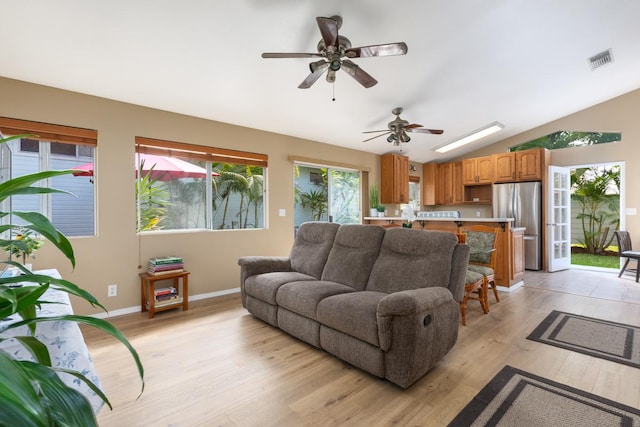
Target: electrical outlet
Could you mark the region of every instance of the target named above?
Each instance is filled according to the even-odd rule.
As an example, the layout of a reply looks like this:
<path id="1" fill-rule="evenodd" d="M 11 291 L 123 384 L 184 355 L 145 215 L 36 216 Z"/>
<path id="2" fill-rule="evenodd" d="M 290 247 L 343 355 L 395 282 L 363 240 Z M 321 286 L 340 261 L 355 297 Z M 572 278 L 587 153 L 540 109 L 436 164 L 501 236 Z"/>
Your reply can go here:
<path id="1" fill-rule="evenodd" d="M 112 297 L 117 296 L 117 285 L 115 284 L 110 284 L 112 285 L 108 285 L 108 297 Z"/>
<path id="2" fill-rule="evenodd" d="M 481 216 L 481 212 L 480 211 L 476 211 L 476 217 L 480 217 Z"/>

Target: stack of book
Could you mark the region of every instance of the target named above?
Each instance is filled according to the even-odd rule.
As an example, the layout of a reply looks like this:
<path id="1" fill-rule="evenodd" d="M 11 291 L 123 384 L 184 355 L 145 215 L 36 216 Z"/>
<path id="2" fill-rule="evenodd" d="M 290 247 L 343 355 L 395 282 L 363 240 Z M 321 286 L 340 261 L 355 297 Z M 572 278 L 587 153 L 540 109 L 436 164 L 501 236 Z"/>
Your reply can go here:
<path id="1" fill-rule="evenodd" d="M 166 305 L 180 303 L 182 302 L 182 298 L 180 297 L 176 288 L 174 287 L 165 287 L 163 288 L 154 289 L 154 307 L 160 307 Z"/>
<path id="2" fill-rule="evenodd" d="M 149 259 L 147 272 L 151 275 L 159 275 L 183 272 L 184 268 L 183 259 L 180 257 L 171 256 L 167 257 L 157 257 Z"/>

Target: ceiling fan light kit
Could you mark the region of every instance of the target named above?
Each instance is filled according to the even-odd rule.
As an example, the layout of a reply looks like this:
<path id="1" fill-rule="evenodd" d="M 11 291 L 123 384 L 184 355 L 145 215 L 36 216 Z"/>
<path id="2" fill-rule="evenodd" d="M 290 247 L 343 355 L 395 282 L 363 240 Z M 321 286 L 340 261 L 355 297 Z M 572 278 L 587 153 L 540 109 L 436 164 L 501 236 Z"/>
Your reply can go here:
<path id="1" fill-rule="evenodd" d="M 396 115 L 395 119 L 388 123 L 388 129 L 383 130 L 367 131 L 362 133 L 380 133 L 380 134 L 367 139 L 362 142 L 366 142 L 382 136 L 387 136 L 386 141 L 396 146 L 401 146 L 401 143 L 407 143 L 411 141 L 411 137 L 407 134 L 410 132 L 423 133 L 438 135 L 443 134 L 443 130 L 437 129 L 428 129 L 419 124 L 410 123 L 399 116 L 403 112 L 403 108 L 397 107 L 392 110 L 392 114 Z"/>
<path id="2" fill-rule="evenodd" d="M 342 24 L 342 19 L 339 15 L 328 17 L 317 17 L 316 19 L 322 38 L 317 45 L 318 53 L 263 53 L 261 58 L 299 58 L 320 57 L 324 59 L 308 64 L 311 72 L 298 87 L 302 89 L 310 88 L 326 70 L 327 74 L 326 79 L 329 83 L 335 82 L 335 73 L 342 69 L 353 78 L 366 88 L 374 86 L 378 81 L 347 58 L 364 58 L 368 57 L 402 55 L 406 54 L 408 49 L 406 44 L 402 42 L 364 46 L 352 48 L 351 42 L 345 37 L 338 34 L 338 30 Z"/>
<path id="3" fill-rule="evenodd" d="M 445 153 L 452 150 L 463 146 L 483 138 L 499 131 L 503 129 L 504 125 L 496 121 L 485 126 L 467 135 L 452 141 L 442 146 L 435 148 L 434 150 L 439 153 Z"/>

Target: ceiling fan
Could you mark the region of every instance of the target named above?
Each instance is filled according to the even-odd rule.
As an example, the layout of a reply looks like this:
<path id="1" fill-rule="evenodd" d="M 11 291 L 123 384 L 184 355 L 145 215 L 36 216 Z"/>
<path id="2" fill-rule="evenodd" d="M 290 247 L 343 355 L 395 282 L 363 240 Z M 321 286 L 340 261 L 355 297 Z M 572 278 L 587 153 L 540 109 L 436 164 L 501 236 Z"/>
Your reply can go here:
<path id="1" fill-rule="evenodd" d="M 366 142 L 382 136 L 388 135 L 387 138 L 387 142 L 392 143 L 396 146 L 400 145 L 400 143 L 408 143 L 411 139 L 407 133 L 410 132 L 425 133 L 439 135 L 443 133 L 443 130 L 437 129 L 428 129 L 419 124 L 411 124 L 406 120 L 400 118 L 400 114 L 403 112 L 403 108 L 397 107 L 392 110 L 392 114 L 396 115 L 395 119 L 388 123 L 388 129 L 384 130 L 366 131 L 362 133 L 380 133 L 380 134 L 367 139 L 362 142 Z"/>
<path id="2" fill-rule="evenodd" d="M 329 83 L 335 82 L 335 72 L 341 69 L 345 71 L 363 86 L 367 88 L 374 86 L 377 82 L 374 78 L 363 70 L 356 64 L 349 59 L 354 58 L 361 58 L 379 56 L 403 55 L 407 53 L 407 46 L 404 42 L 356 47 L 352 47 L 351 42 L 345 37 L 338 34 L 338 30 L 342 24 L 342 18 L 338 15 L 329 17 L 317 17 L 316 20 L 322 37 L 317 46 L 318 53 L 263 53 L 261 58 L 294 58 L 319 57 L 323 59 L 308 64 L 311 72 L 298 87 L 304 89 L 311 87 L 326 70 L 326 78 Z"/>

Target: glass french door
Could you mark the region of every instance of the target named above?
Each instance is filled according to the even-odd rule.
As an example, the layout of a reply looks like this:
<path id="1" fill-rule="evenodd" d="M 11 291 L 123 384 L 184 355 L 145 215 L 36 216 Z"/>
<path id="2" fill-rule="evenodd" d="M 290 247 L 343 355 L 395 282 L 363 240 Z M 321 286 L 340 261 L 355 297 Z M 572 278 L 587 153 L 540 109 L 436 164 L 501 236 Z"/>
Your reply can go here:
<path id="1" fill-rule="evenodd" d="M 549 187 L 547 205 L 547 254 L 548 260 L 546 269 L 550 272 L 569 269 L 571 265 L 571 226 L 570 203 L 570 169 L 565 167 L 549 166 Z"/>
<path id="2" fill-rule="evenodd" d="M 294 170 L 295 201 L 294 210 L 294 224 L 296 228 L 305 221 L 328 221 L 342 224 L 355 223 L 360 223 L 360 171 L 301 164 L 296 164 Z"/>

